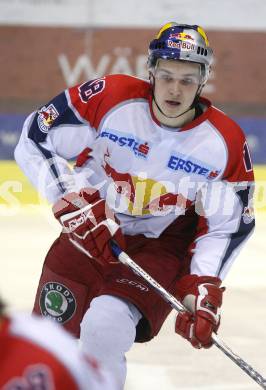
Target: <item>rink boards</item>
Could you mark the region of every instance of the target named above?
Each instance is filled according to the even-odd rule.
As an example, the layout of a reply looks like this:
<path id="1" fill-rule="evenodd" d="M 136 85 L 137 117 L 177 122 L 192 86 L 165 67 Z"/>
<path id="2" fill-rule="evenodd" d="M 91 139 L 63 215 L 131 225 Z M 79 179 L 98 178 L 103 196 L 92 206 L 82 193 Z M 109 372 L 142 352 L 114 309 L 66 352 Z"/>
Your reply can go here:
<path id="1" fill-rule="evenodd" d="M 0 161 L 0 205 L 3 204 L 10 206 L 14 205 L 18 207 L 19 205 L 40 204 L 46 204 L 46 201 L 39 196 L 31 184 L 14 161 L 5 160 L 7 161 Z M 254 168 L 255 176 L 257 184 L 255 194 L 255 207 L 257 211 L 266 211 L 266 165 L 255 165 Z"/>

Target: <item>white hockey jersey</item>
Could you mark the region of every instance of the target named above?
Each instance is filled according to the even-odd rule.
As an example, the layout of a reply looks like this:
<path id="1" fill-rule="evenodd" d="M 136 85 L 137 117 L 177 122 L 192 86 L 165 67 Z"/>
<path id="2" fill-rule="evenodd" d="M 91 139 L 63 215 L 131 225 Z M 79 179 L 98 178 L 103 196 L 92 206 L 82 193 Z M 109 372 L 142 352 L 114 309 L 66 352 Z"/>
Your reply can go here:
<path id="1" fill-rule="evenodd" d="M 237 124 L 216 108 L 207 99 L 201 98 L 200 103 L 203 113 L 188 125 L 177 129 L 162 126 L 153 115 L 151 101 L 151 91 L 149 82 L 125 75 L 110 75 L 78 85 L 65 91 L 28 117 L 24 125 L 20 141 L 16 148 L 15 157 L 22 169 L 39 191 L 53 203 L 66 192 L 79 190 L 83 187 L 96 187 L 115 211 L 124 233 L 130 235 L 140 234 L 156 238 L 169 226 L 174 223 L 177 235 L 179 220 L 192 210 L 197 216 L 197 232 L 191 239 L 190 250 L 193 254 L 191 265 L 191 273 L 224 277 L 242 245 L 253 229 L 254 219 L 251 200 L 252 196 L 253 170 L 247 143 L 244 134 Z M 66 161 L 78 158 L 73 171 Z"/>

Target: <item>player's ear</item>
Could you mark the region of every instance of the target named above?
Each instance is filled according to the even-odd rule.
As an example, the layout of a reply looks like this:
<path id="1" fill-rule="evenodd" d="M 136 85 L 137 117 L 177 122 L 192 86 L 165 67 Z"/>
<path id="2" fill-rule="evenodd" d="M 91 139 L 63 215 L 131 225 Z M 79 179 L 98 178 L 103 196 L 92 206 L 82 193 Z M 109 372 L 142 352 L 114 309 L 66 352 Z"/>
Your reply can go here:
<path id="1" fill-rule="evenodd" d="M 149 80 L 152 86 L 154 83 L 154 76 L 152 72 L 150 71 L 149 70 L 148 77 L 149 75 Z"/>

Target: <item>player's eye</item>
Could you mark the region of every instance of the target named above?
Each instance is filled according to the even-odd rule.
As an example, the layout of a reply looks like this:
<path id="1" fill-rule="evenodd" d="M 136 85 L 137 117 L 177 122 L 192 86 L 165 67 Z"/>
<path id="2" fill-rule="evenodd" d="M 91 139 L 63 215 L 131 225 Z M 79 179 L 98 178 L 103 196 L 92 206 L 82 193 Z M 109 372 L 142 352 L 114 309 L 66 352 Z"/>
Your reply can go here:
<path id="1" fill-rule="evenodd" d="M 189 85 L 194 84 L 194 83 L 193 79 L 189 78 L 184 78 L 180 80 L 180 83 L 183 85 Z"/>
<path id="2" fill-rule="evenodd" d="M 199 84 L 199 81 L 197 77 L 196 76 L 194 77 L 185 77 L 180 79 L 180 83 L 185 86 L 196 85 L 194 84 Z"/>
<path id="3" fill-rule="evenodd" d="M 170 76 L 165 74 L 166 75 L 162 75 L 161 78 L 163 80 L 167 82 L 172 82 L 173 80 L 174 79 Z"/>
<path id="4" fill-rule="evenodd" d="M 158 71 L 157 73 L 156 71 L 155 78 L 163 81 L 169 83 L 167 82 L 171 82 L 173 81 L 173 77 L 167 73 L 162 72 Z"/>

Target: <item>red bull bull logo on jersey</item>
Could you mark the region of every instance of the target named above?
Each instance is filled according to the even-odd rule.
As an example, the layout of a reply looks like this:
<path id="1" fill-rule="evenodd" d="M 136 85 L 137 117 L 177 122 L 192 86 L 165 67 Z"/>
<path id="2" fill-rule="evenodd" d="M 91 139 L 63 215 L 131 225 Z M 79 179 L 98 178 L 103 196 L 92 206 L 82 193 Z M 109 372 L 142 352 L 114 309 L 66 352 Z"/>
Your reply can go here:
<path id="1" fill-rule="evenodd" d="M 112 179 L 115 190 L 124 200 L 123 204 L 127 204 L 124 210 L 127 209 L 128 213 L 132 215 L 162 215 L 171 212 L 175 212 L 178 208 L 178 214 L 183 213 L 179 210 L 183 211 L 192 203 L 182 195 L 170 192 L 165 184 L 152 179 L 148 178 L 145 172 L 140 172 L 138 176 L 132 175 L 127 172 L 120 172 L 110 165 L 109 159 L 111 154 L 107 151 L 104 157 L 104 164 L 102 165 L 108 177 Z"/>
<path id="2" fill-rule="evenodd" d="M 128 133 L 124 133 L 112 130 L 113 131 L 106 130 L 106 129 L 100 133 L 98 137 L 99 138 L 106 138 L 111 142 L 119 146 L 119 147 L 126 148 L 133 152 L 136 157 L 138 157 L 146 159 L 149 153 L 151 147 L 151 143 L 149 143 L 146 141 L 136 137 Z"/>

